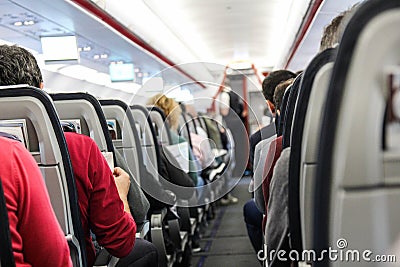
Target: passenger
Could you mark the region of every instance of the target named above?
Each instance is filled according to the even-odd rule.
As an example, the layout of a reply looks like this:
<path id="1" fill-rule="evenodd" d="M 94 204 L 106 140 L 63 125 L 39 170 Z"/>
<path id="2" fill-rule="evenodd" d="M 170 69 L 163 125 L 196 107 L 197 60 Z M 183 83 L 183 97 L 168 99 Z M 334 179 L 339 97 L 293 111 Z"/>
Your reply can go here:
<path id="1" fill-rule="evenodd" d="M 272 140 L 267 153 L 265 165 L 269 168 L 266 176 L 262 182 L 262 188 L 264 199 L 264 207 L 266 211 L 265 215 L 262 222 L 262 228 L 266 233 L 266 238 L 265 243 L 269 245 L 272 238 L 275 238 L 280 235 L 276 233 L 270 233 L 266 228 L 266 224 L 271 225 L 271 222 L 277 224 L 281 223 L 279 220 L 280 218 L 287 219 L 287 214 L 283 210 L 280 214 L 278 210 L 271 208 L 271 203 L 268 201 L 272 199 L 272 197 L 270 194 L 270 186 L 275 170 L 277 162 L 280 159 L 282 151 L 282 144 L 283 136 L 281 135 L 276 138 Z M 280 241 L 279 245 L 282 250 L 289 250 L 289 244 L 286 238 L 281 239 L 276 239 Z M 277 266 L 278 262 L 282 264 L 282 266 L 290 266 L 290 261 L 281 263 L 278 259 L 278 261 L 274 260 L 276 261 L 268 262 L 272 265 Z M 279 90 L 285 91 L 287 83 L 283 82 L 279 87 L 276 96 L 282 95 Z M 276 194 L 283 191 L 283 193 L 285 188 L 277 187 L 273 193 Z M 286 111 L 286 106 L 282 105 L 277 111 L 279 114 L 284 108 Z M 267 256 L 271 250 L 268 246 Z M 283 123 L 284 118 L 282 115 L 281 119 Z M 287 223 L 283 219 L 282 224 Z M 283 201 L 288 199 L 283 196 L 284 200 Z M 273 184 L 277 184 L 275 180 Z M 284 103 L 288 105 L 288 102 Z M 271 227 L 268 229 L 272 229 Z"/>
<path id="2" fill-rule="evenodd" d="M 245 118 L 247 115 L 243 108 L 243 102 L 237 94 L 231 89 L 229 79 L 226 79 L 224 87 L 219 97 L 220 102 L 219 108 L 219 112 L 225 122 L 227 128 L 232 129 L 239 129 L 246 128 L 245 123 Z M 238 175 L 242 176 L 243 174 L 237 173 L 236 169 L 236 161 L 243 155 L 242 151 L 245 151 L 244 142 L 239 142 L 235 150 L 231 155 L 231 161 L 235 162 L 234 167 L 229 173 L 231 175 L 225 175 L 226 177 L 234 175 Z M 223 205 L 235 204 L 239 202 L 238 198 L 234 196 L 229 192 L 220 199 L 220 203 Z M 212 136 L 214 134 L 218 134 L 218 139 L 222 142 L 214 142 L 218 145 L 221 144 L 219 149 L 224 149 L 224 142 L 228 140 L 225 139 L 226 135 L 225 129 L 221 128 L 218 133 L 214 133 L 210 130 L 211 139 L 215 140 Z M 232 131 L 232 138 L 237 141 L 243 137 L 237 133 L 241 131 Z M 222 191 L 229 191 L 229 185 L 227 181 L 223 185 Z M 207 119 L 205 122 L 207 123 Z"/>
<path id="3" fill-rule="evenodd" d="M 130 181 L 126 172 L 119 168 L 115 168 L 113 174 L 96 144 L 90 137 L 66 131 L 65 136 L 67 143 L 76 182 L 81 220 L 86 242 L 86 248 L 89 266 L 93 266 L 95 259 L 95 249 L 92 242 L 90 231 L 95 234 L 100 245 L 105 247 L 111 255 L 122 258 L 116 266 L 127 266 L 135 263 L 139 266 L 157 266 L 157 250 L 152 244 L 144 240 L 138 239 L 135 244 L 136 225 L 130 213 L 127 197 Z M 17 46 L 0 45 L 1 63 L 1 85 L 27 84 L 41 89 L 43 85 L 41 72 L 34 57 L 26 50 Z"/>
<path id="4" fill-rule="evenodd" d="M 281 116 L 281 111 L 282 107 L 283 97 L 288 87 L 294 82 L 294 78 L 291 78 L 278 84 L 274 92 L 274 96 L 273 97 L 276 108 L 276 113 L 280 118 Z"/>
<path id="5" fill-rule="evenodd" d="M 271 111 L 274 117 L 277 113 L 275 112 L 276 108 L 273 98 L 276 86 L 283 81 L 297 77 L 293 72 L 286 70 L 278 70 L 270 73 L 264 80 L 262 86 L 263 94 L 266 100 L 266 102 Z M 275 119 L 275 123 L 272 123 L 264 127 L 250 136 L 250 153 L 249 158 L 251 169 L 253 168 L 254 152 L 255 147 L 261 140 L 266 139 L 276 134 L 276 130 L 279 119 Z"/>
<path id="6" fill-rule="evenodd" d="M 169 124 L 172 141 L 173 144 L 184 143 L 182 142 L 187 142 L 185 138 L 176 134 L 179 123 L 179 118 L 181 115 L 181 109 L 179 105 L 176 101 L 171 98 L 169 98 L 162 94 L 157 94 L 150 98 L 148 102 L 149 105 L 153 105 L 161 108 L 164 112 Z M 200 186 L 204 185 L 204 181 L 198 174 L 198 170 L 196 165 L 194 156 L 192 151 L 189 147 L 188 155 L 189 163 L 189 175 L 193 181 L 195 186 Z"/>
<path id="7" fill-rule="evenodd" d="M 233 140 L 235 140 L 236 149 L 232 155 L 233 159 L 234 165 L 235 166 L 230 173 L 233 176 L 242 176 L 243 174 L 237 172 L 242 171 L 239 165 L 235 162 L 243 157 L 243 152 L 248 150 L 246 142 L 239 142 L 237 141 L 247 137 L 247 133 L 246 133 L 246 137 L 242 135 L 244 133 L 238 129 L 242 129 L 246 132 L 246 127 L 247 110 L 244 109 L 244 104 L 242 100 L 236 92 L 234 92 L 230 86 L 230 80 L 226 78 L 224 87 L 219 97 L 221 102 L 219 106 L 219 110 L 222 117 L 226 124 L 227 128 L 237 130 L 231 132 Z M 239 200 L 237 197 L 233 196 L 231 192 L 229 192 L 220 199 L 220 203 L 223 205 L 236 204 Z M 228 186 L 230 186 L 226 180 L 223 187 L 223 191 L 229 190 Z"/>
<path id="8" fill-rule="evenodd" d="M 220 98 L 222 103 L 229 107 L 228 109 L 222 109 L 221 115 L 225 117 L 230 115 L 229 112 L 234 112 L 233 116 L 238 116 L 244 125 L 247 116 L 247 112 L 244 110 L 244 106 L 243 101 L 239 96 L 239 95 L 232 90 L 229 85 L 230 85 L 230 81 L 225 80 L 225 86 L 222 92 Z"/>
<path id="9" fill-rule="evenodd" d="M 50 201 L 44 181 L 36 162 L 30 154 L 23 146 L 21 142 L 4 137 L 0 137 L 0 176 L 3 186 L 9 221 L 12 248 L 16 266 L 31 266 L 35 267 L 48 266 L 72 266 L 68 245 L 66 239 L 53 210 Z M 3 60 L 0 53 L 0 70 L 3 65 Z M 0 76 L 3 77 L 3 71 L 1 70 Z"/>
<path id="10" fill-rule="evenodd" d="M 345 13 L 341 13 L 330 22 L 330 24 L 325 27 L 323 35 L 321 39 L 320 46 L 320 50 L 321 52 L 329 48 L 333 48 L 339 44 L 339 36 L 341 32 L 345 29 L 341 27 L 345 27 L 343 26 L 342 21 L 345 15 Z"/>
<path id="11" fill-rule="evenodd" d="M 254 163 L 255 161 L 253 177 L 254 189 L 254 199 L 257 209 L 264 214 L 266 213 L 266 209 L 264 200 L 264 196 L 261 185 L 264 178 L 267 176 L 268 172 L 272 166 L 266 164 L 266 159 L 272 140 L 276 138 L 280 134 L 278 134 L 263 140 L 259 142 L 256 146 L 255 150 Z M 291 79 L 281 82 L 276 88 L 274 94 L 274 100 L 276 107 L 276 113 L 279 117 L 281 113 L 281 109 L 285 110 L 286 107 L 282 105 L 284 93 L 289 90 L 289 86 L 291 86 L 294 80 L 292 77 Z M 272 149 L 275 150 L 274 146 Z"/>
<path id="12" fill-rule="evenodd" d="M 212 151 L 211 146 L 207 137 L 199 134 L 194 133 L 190 133 L 193 148 L 193 152 L 196 157 L 200 162 L 200 165 L 201 169 L 205 169 L 211 165 L 214 160 L 213 154 Z"/>
<path id="13" fill-rule="evenodd" d="M 256 253 L 262 249 L 262 221 L 263 215 L 257 208 L 253 198 L 251 199 L 244 205 L 243 210 L 244 218 L 250 240 Z M 273 98 L 275 89 L 276 86 L 281 82 L 295 77 L 295 74 L 286 70 L 279 70 L 271 73 L 263 80 L 263 94 L 269 107 L 275 116 L 275 103 Z M 253 170 L 254 153 L 256 145 L 262 140 L 272 137 L 276 134 L 276 124 L 279 120 L 275 120 L 275 122 L 264 127 L 255 133 L 250 138 L 250 153 L 249 157 L 250 165 L 250 169 Z"/>
<path id="14" fill-rule="evenodd" d="M 268 206 L 268 218 L 266 222 L 265 230 L 266 242 L 268 250 L 267 255 L 273 250 L 276 251 L 281 250 L 289 252 L 290 248 L 289 239 L 288 199 L 289 195 L 288 187 L 289 179 L 290 146 L 280 153 L 275 150 L 275 158 L 277 158 L 275 168 L 272 173 L 270 173 L 271 180 L 263 183 L 263 188 L 265 195 L 266 206 Z M 351 11 L 347 11 L 342 13 L 332 20 L 330 24 L 325 28 L 321 43 L 320 51 L 336 46 L 339 42 L 339 39 L 344 29 L 345 23 L 344 19 Z M 281 261 L 276 256 L 272 259 L 269 259 L 269 266 L 291 266 L 291 261 Z M 276 142 L 281 144 L 282 139 L 280 140 L 276 139 Z M 355 6 L 350 10 L 354 10 Z"/>

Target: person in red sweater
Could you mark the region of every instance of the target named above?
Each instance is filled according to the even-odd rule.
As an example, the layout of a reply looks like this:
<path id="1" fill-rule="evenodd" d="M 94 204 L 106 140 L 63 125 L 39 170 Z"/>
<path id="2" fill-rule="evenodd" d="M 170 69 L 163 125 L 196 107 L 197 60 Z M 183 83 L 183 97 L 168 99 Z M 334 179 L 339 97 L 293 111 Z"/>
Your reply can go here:
<path id="1" fill-rule="evenodd" d="M 142 238 L 135 241 L 136 225 L 129 209 L 127 198 L 130 182 L 129 175 L 123 170 L 116 167 L 112 173 L 105 159 L 95 143 L 90 137 L 74 133 L 66 133 L 65 135 L 73 169 L 77 190 L 79 207 L 81 215 L 81 221 L 85 236 L 88 265 L 93 266 L 96 255 L 90 232 L 91 231 L 95 234 L 97 242 L 108 250 L 111 255 L 121 258 L 116 267 L 128 266 L 158 266 L 158 257 L 157 250 L 154 245 Z M 42 75 L 35 58 L 27 50 L 17 46 L 0 45 L 0 85 L 7 85 L 26 84 L 39 88 L 43 88 Z M 55 266 L 50 264 L 45 266 Z"/>
<path id="2" fill-rule="evenodd" d="M 91 239 L 90 230 L 96 235 L 96 239 L 99 244 L 107 249 L 111 255 L 121 258 L 127 256 L 131 251 L 135 241 L 136 225 L 130 213 L 127 197 L 130 182 L 129 177 L 126 172 L 119 168 L 115 168 L 114 172 L 115 178 L 111 172 L 106 160 L 94 141 L 90 137 L 75 133 L 66 132 L 65 136 L 75 177 L 82 224 L 86 241 L 86 247 L 89 267 L 93 265 L 95 258 L 95 250 Z"/>
<path id="3" fill-rule="evenodd" d="M 21 267 L 34 266 L 32 267 L 50 266 L 67 267 L 72 266 L 68 245 L 65 237 L 52 208 L 47 190 L 43 178 L 35 160 L 20 142 L 3 137 L 0 137 L 0 158 L 1 162 L 0 167 L 0 175 L 3 186 L 9 220 L 12 248 L 15 260 L 16 266 Z"/>

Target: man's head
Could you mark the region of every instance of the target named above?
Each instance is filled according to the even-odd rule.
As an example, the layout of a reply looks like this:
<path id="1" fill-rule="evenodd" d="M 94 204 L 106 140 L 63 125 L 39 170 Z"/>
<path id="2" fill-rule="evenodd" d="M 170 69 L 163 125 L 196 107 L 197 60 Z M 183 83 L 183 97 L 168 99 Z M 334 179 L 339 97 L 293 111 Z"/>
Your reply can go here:
<path id="1" fill-rule="evenodd" d="M 274 98 L 274 102 L 276 107 L 276 112 L 280 112 L 281 104 L 282 104 L 283 96 L 287 88 L 293 83 L 294 79 L 295 78 L 292 78 L 288 80 L 282 82 L 276 86 L 273 98 Z"/>
<path id="2" fill-rule="evenodd" d="M 339 29 L 344 16 L 343 14 L 340 14 L 332 20 L 330 24 L 325 27 L 323 35 L 321 39 L 320 47 L 320 51 L 322 51 L 329 48 L 333 48 L 335 45 L 339 43 L 340 35 L 339 37 L 340 33 Z"/>
<path id="3" fill-rule="evenodd" d="M 17 46 L 0 45 L 0 85 L 10 85 L 27 84 L 38 88 L 42 88 L 42 75 L 35 58 L 32 54 L 25 49 Z"/>
<path id="4" fill-rule="evenodd" d="M 263 94 L 272 112 L 274 112 L 275 108 L 275 105 L 273 97 L 276 86 L 283 81 L 293 78 L 297 77 L 296 76 L 293 72 L 286 70 L 279 70 L 277 71 L 271 72 L 264 80 L 262 84 L 262 88 Z"/>
<path id="5" fill-rule="evenodd" d="M 354 5 L 349 9 L 341 13 L 333 19 L 332 20 L 329 25 L 327 25 L 324 29 L 323 35 L 321 39 L 320 46 L 320 51 L 322 51 L 326 49 L 335 47 L 335 45 L 339 44 L 341 37 L 348 22 L 355 11 L 359 6 L 359 4 L 358 3 Z"/>

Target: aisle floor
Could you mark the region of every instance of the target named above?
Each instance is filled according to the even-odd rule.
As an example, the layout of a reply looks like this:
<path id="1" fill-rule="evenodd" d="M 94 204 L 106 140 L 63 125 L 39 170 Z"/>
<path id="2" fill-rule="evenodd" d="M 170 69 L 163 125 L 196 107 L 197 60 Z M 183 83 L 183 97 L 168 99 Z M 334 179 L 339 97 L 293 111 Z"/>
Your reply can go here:
<path id="1" fill-rule="evenodd" d="M 232 192 L 232 195 L 239 198 L 239 203 L 226 206 L 218 206 L 215 218 L 211 221 L 201 239 L 200 244 L 202 251 L 193 254 L 192 263 L 192 267 L 257 267 L 261 266 L 248 238 L 247 232 L 243 217 L 243 205 L 252 197 L 248 190 L 248 185 L 251 178 L 244 177 L 239 183 Z"/>

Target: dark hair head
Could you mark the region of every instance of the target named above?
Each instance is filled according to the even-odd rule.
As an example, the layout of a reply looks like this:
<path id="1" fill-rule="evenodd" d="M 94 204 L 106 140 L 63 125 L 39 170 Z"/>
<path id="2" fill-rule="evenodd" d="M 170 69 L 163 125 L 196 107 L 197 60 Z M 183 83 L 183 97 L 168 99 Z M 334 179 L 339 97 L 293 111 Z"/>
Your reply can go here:
<path id="1" fill-rule="evenodd" d="M 262 84 L 262 91 L 264 96 L 266 100 L 268 100 L 273 103 L 274 103 L 273 97 L 276 86 L 283 81 L 285 81 L 291 78 L 295 78 L 296 76 L 293 72 L 286 70 L 279 70 L 277 71 L 271 72 L 264 80 Z"/>
<path id="2" fill-rule="evenodd" d="M 17 46 L 0 45 L 0 85 L 8 85 L 27 84 L 39 88 L 41 84 L 42 80 L 42 75 L 35 58 L 32 54 L 25 49 Z"/>
<path id="3" fill-rule="evenodd" d="M 326 49 L 334 47 L 335 45 L 339 43 L 340 36 L 340 31 L 339 29 L 344 16 L 343 14 L 340 14 L 332 20 L 330 24 L 325 27 L 323 35 L 321 39 L 320 47 L 320 51 L 322 51 Z"/>
<path id="4" fill-rule="evenodd" d="M 347 24 L 357 8 L 359 7 L 359 3 L 356 3 L 349 9 L 341 13 L 333 19 L 332 20 L 329 25 L 327 25 L 324 29 L 323 35 L 321 39 L 320 46 L 320 51 L 322 51 L 329 48 L 333 48 L 335 45 L 339 43 L 342 35 Z"/>
<path id="5" fill-rule="evenodd" d="M 295 78 L 291 78 L 278 84 L 275 89 L 274 95 L 273 97 L 276 109 L 279 110 L 281 109 L 281 105 L 283 97 L 284 94 L 288 86 L 289 86 L 293 83 L 294 79 Z"/>

